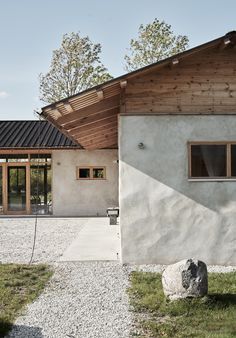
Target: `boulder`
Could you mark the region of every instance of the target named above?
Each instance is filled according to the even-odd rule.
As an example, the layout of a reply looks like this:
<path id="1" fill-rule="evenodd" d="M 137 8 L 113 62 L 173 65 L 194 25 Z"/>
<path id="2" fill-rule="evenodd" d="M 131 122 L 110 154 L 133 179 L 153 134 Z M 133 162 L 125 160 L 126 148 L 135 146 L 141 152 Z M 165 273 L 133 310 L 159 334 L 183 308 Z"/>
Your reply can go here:
<path id="1" fill-rule="evenodd" d="M 162 281 L 163 289 L 165 296 L 171 300 L 173 300 L 190 297 L 201 297 L 206 295 L 208 291 L 208 284 L 207 267 L 205 263 L 201 261 L 194 259 L 186 259 L 169 266 L 163 271 L 162 277 Z"/>

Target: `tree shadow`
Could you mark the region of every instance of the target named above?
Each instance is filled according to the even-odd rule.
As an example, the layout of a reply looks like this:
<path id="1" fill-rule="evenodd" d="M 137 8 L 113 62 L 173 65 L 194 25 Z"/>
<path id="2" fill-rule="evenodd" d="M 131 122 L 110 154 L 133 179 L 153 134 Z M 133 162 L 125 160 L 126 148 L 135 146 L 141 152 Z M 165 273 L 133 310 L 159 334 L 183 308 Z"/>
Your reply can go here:
<path id="1" fill-rule="evenodd" d="M 13 325 L 9 322 L 0 320 L 0 338 L 33 338 L 31 337 L 38 338 L 43 338 L 42 331 L 42 329 L 38 327 L 34 327 L 22 325 Z"/>
<path id="2" fill-rule="evenodd" d="M 236 294 L 227 293 L 223 294 L 214 294 L 214 293 L 208 295 L 208 298 L 212 307 L 223 308 L 230 307 L 228 306 L 236 305 Z"/>

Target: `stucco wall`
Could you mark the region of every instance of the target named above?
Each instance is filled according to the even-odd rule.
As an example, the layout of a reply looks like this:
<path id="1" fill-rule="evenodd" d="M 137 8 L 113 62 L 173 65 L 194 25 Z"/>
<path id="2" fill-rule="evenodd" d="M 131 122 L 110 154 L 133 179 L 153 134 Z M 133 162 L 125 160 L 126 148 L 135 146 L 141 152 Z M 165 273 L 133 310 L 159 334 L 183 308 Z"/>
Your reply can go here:
<path id="1" fill-rule="evenodd" d="M 195 257 L 203 260 L 209 264 L 236 264 L 236 182 L 188 182 L 188 164 L 187 141 L 236 141 L 236 116 L 121 116 L 120 121 L 120 185 L 121 235 L 122 257 L 123 262 L 170 264 L 184 258 Z M 140 142 L 144 143 L 145 149 L 141 150 L 137 147 Z"/>
<path id="2" fill-rule="evenodd" d="M 117 159 L 117 150 L 98 150 L 94 151 L 78 150 L 63 150 L 61 151 L 54 151 L 52 155 L 52 172 L 53 180 L 52 184 L 53 200 L 53 214 L 57 216 L 101 216 L 106 214 L 106 208 L 110 206 L 118 206 L 118 164 L 114 163 Z M 106 166 L 106 180 L 76 180 L 76 166 Z"/>

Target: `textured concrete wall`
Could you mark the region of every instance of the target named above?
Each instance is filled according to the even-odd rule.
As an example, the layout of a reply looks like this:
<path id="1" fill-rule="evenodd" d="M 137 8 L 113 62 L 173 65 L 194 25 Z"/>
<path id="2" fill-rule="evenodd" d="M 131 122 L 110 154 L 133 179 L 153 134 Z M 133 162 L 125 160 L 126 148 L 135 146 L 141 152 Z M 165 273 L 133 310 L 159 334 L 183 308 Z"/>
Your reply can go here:
<path id="1" fill-rule="evenodd" d="M 104 216 L 106 213 L 106 208 L 110 206 L 118 206 L 118 164 L 114 163 L 117 159 L 117 150 L 98 150 L 94 151 L 76 150 L 63 150 L 61 151 L 54 151 L 52 155 L 52 161 L 53 165 L 52 170 L 53 180 L 52 184 L 53 196 L 53 214 L 57 216 Z M 76 180 L 76 166 L 106 166 L 106 180 Z"/>
<path id="2" fill-rule="evenodd" d="M 236 264 L 236 182 L 188 182 L 188 168 L 187 141 L 236 141 L 236 116 L 122 116 L 120 120 L 120 184 L 121 234 L 122 262 L 151 263 L 169 264 L 185 258 L 194 257 L 201 259 L 209 264 Z M 137 147 L 140 142 L 144 143 L 145 149 L 141 150 Z"/>

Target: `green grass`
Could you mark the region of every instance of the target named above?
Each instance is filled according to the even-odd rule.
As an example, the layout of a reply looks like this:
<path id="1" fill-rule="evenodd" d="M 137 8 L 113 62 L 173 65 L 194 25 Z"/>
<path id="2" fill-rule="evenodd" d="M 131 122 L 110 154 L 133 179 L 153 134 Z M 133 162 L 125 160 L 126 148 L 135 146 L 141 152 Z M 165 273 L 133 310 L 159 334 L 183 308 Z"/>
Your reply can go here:
<path id="1" fill-rule="evenodd" d="M 23 307 L 28 303 L 33 301 L 41 293 L 47 282 L 52 275 L 52 272 L 47 265 L 24 265 L 6 264 L 2 264 L 0 267 L 0 337 L 4 337 L 11 328 L 13 323 L 16 318 L 20 313 Z"/>
<path id="2" fill-rule="evenodd" d="M 135 313 L 136 323 L 137 328 L 132 334 L 132 336 L 143 337 L 182 337 L 180 338 L 195 337 L 208 338 L 212 337 L 225 338 L 236 337 L 236 273 L 228 273 L 222 274 L 212 273 L 208 274 L 209 288 L 208 296 L 196 299 L 188 299 L 171 302 L 166 299 L 162 290 L 161 275 L 156 273 L 134 272 L 131 275 L 131 286 L 128 291 L 130 298 L 130 302 Z"/>

